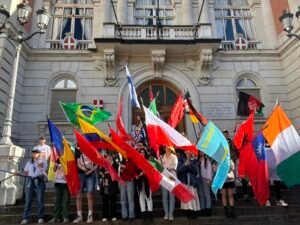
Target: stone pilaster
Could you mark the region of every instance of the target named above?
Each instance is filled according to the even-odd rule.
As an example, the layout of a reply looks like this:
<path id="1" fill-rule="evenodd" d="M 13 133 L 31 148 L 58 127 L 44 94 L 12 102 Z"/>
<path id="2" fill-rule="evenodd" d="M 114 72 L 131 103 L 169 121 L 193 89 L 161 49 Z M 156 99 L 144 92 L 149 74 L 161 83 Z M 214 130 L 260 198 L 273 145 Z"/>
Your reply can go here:
<path id="1" fill-rule="evenodd" d="M 182 0 L 182 11 L 183 25 L 193 25 L 193 15 L 192 11 L 193 13 L 192 6 L 192 0 Z"/>
<path id="2" fill-rule="evenodd" d="M 11 205 L 15 204 L 17 199 L 21 198 L 23 193 L 22 190 L 22 186 L 19 182 L 19 177 L 17 176 L 10 176 L 13 174 L 6 173 L 1 171 L 0 174 L 0 179 L 1 183 L 0 190 L 0 205 L 2 206 L 7 205 Z M 20 160 L 24 155 L 25 150 L 24 149 L 14 145 L 0 145 L 0 169 L 6 171 L 14 172 L 18 172 L 19 168 L 18 167 Z"/>
<path id="3" fill-rule="evenodd" d="M 117 10 L 117 14 L 118 20 L 121 24 L 127 24 L 127 0 L 118 0 Z"/>

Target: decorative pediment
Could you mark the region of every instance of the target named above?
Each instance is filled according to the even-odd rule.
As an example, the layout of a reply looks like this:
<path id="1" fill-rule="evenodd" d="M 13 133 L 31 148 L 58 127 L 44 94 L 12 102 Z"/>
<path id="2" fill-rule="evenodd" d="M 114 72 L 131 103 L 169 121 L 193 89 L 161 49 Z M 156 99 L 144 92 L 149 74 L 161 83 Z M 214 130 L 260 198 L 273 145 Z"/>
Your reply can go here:
<path id="1" fill-rule="evenodd" d="M 163 50 L 152 50 L 151 55 L 152 53 L 152 60 L 154 75 L 155 76 L 157 77 L 162 76 L 163 72 L 163 70 L 165 59 L 166 52 L 164 48 Z"/>

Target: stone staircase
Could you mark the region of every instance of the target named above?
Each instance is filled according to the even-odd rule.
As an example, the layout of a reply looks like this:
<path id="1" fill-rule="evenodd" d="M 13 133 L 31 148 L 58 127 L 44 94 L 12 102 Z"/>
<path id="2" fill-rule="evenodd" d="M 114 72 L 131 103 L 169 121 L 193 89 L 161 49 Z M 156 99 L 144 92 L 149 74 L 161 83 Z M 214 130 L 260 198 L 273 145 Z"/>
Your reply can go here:
<path id="1" fill-rule="evenodd" d="M 289 189 L 283 190 L 282 195 L 283 199 L 289 203 L 288 207 L 275 206 L 275 200 L 274 191 L 271 189 L 271 207 L 259 206 L 253 198 L 248 201 L 243 200 L 241 193 L 241 189 L 237 187 L 236 199 L 235 204 L 238 217 L 234 219 L 225 218 L 220 196 L 218 196 L 218 200 L 213 198 L 212 209 L 212 217 L 199 217 L 195 220 L 190 220 L 185 217 L 184 211 L 180 210 L 180 203 L 176 201 L 175 220 L 173 221 L 166 221 L 162 219 L 163 215 L 163 208 L 161 198 L 161 193 L 159 192 L 153 194 L 154 216 L 154 221 L 150 224 L 182 224 L 223 225 L 231 225 L 235 224 L 240 225 L 248 225 L 252 224 L 259 225 L 273 224 L 278 225 L 300 225 L 300 186 Z M 10 225 L 11 224 L 19 224 L 21 220 L 24 207 L 24 200 L 17 200 L 17 204 L 13 206 L 0 207 L 0 224 Z M 97 192 L 95 192 L 94 199 L 94 224 L 128 224 L 133 222 L 123 222 L 119 220 L 115 222 L 102 222 L 102 196 Z M 49 221 L 52 217 L 53 213 L 53 207 L 54 197 L 53 188 L 45 192 L 45 221 Z M 70 206 L 70 219 L 73 219 L 76 215 L 76 210 L 75 199 L 72 199 Z M 34 224 L 37 220 L 37 207 L 34 201 L 32 208 L 31 224 Z M 150 223 L 137 218 L 133 224 L 141 224 Z M 83 198 L 83 211 L 87 212 L 87 203 L 86 198 Z M 120 205 L 118 205 L 119 215 L 120 218 Z M 82 214 L 86 218 L 86 213 Z M 81 224 L 86 224 L 85 222 Z"/>

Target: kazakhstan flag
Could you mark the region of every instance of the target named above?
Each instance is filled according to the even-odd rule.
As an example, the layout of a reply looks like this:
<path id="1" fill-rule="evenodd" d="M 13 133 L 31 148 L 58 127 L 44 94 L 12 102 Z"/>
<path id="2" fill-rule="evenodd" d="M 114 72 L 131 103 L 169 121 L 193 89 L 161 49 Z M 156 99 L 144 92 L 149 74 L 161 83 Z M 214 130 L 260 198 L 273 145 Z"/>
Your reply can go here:
<path id="1" fill-rule="evenodd" d="M 75 126 L 80 127 L 79 125 L 78 118 L 80 118 L 89 123 L 93 125 L 106 120 L 111 116 L 111 113 L 100 109 L 96 107 L 85 104 L 70 103 L 66 103 L 60 102 L 60 105 L 69 121 L 71 123 Z"/>
<path id="2" fill-rule="evenodd" d="M 221 189 L 227 177 L 229 171 L 230 165 L 230 155 L 229 146 L 227 141 L 221 131 L 215 126 L 213 122 L 209 121 L 209 122 L 205 127 L 204 131 L 197 145 L 197 149 L 203 152 L 210 157 L 215 160 L 218 164 L 218 168 L 215 175 L 212 185 L 212 190 L 216 197 L 218 189 Z"/>

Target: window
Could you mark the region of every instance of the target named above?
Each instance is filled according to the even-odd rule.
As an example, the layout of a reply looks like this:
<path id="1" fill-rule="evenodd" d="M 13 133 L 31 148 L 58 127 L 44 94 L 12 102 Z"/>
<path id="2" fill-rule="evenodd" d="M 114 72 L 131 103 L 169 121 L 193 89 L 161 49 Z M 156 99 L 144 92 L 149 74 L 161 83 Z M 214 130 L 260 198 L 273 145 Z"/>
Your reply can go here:
<path id="1" fill-rule="evenodd" d="M 55 2 L 52 13 L 53 17 L 52 34 L 52 40 L 59 40 L 64 39 L 67 33 L 72 33 L 75 39 L 80 40 L 92 40 L 92 30 L 93 8 L 93 0 L 55 0 Z"/>
<path id="2" fill-rule="evenodd" d="M 66 102 L 76 102 L 77 87 L 76 83 L 72 80 L 68 78 L 63 78 L 65 79 L 61 79 L 55 83 L 51 91 L 52 98 L 51 102 L 50 117 L 52 120 L 61 121 L 65 121 L 66 119 L 64 114 L 59 104 L 59 101 Z"/>
<path id="3" fill-rule="evenodd" d="M 173 9 L 171 0 L 137 0 L 136 2 L 135 15 L 136 20 L 136 24 L 141 25 L 149 25 L 147 26 L 155 25 L 159 25 L 159 23 L 162 25 L 173 25 Z"/>
<path id="4" fill-rule="evenodd" d="M 248 94 L 253 96 L 259 100 L 261 99 L 260 94 L 260 89 L 255 82 L 251 79 L 247 77 L 246 77 L 239 79 L 236 84 L 236 88 L 238 93 L 237 93 L 239 96 L 239 91 L 242 91 Z"/>
<path id="5" fill-rule="evenodd" d="M 253 27 L 253 19 L 249 5 L 247 0 L 215 0 L 215 15 L 216 29 L 217 37 L 223 40 L 229 41 L 237 39 L 238 37 L 242 37 L 248 40 L 255 40 L 255 33 Z"/>

